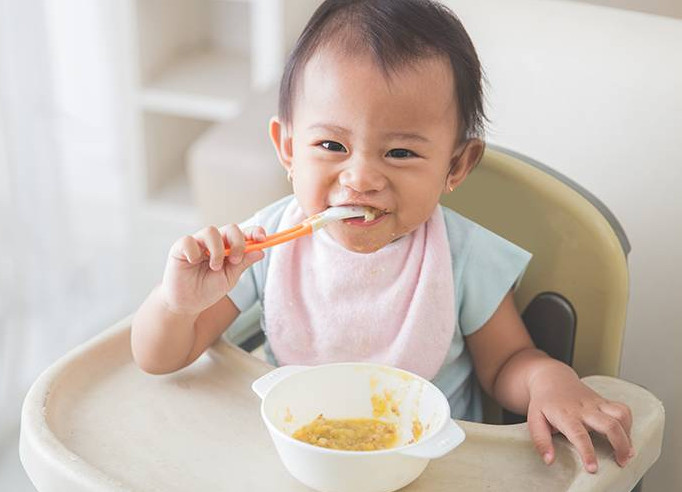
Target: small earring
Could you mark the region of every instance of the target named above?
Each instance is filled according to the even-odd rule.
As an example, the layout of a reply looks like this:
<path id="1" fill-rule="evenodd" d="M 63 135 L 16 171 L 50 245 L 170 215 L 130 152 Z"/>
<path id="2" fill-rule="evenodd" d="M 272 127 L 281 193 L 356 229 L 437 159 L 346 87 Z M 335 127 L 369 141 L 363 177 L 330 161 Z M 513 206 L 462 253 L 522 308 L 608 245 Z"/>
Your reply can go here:
<path id="1" fill-rule="evenodd" d="M 454 187 L 451 183 L 448 188 L 449 190 L 449 192 L 453 192 L 454 191 Z"/>
<path id="2" fill-rule="evenodd" d="M 288 171 L 287 174 L 287 179 L 289 183 L 292 183 L 292 175 L 291 171 Z"/>

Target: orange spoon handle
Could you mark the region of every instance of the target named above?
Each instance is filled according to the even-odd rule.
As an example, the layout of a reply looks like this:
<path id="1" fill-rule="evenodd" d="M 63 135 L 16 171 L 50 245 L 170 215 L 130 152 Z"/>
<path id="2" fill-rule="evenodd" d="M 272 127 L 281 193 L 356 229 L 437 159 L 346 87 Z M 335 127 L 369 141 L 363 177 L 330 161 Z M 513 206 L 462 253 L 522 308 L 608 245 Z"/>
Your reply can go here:
<path id="1" fill-rule="evenodd" d="M 262 250 L 312 233 L 313 231 L 312 225 L 307 223 L 302 223 L 288 229 L 266 236 L 263 241 L 249 240 L 246 241 L 245 253 L 257 250 Z M 230 253 L 230 248 L 225 248 L 225 254 L 227 257 Z M 205 256 L 210 256 L 209 252 L 205 250 Z"/>
<path id="2" fill-rule="evenodd" d="M 312 226 L 309 224 L 300 224 L 290 229 L 276 233 L 266 237 L 264 241 L 259 242 L 251 241 L 245 246 L 245 253 L 256 250 L 260 250 L 274 246 L 304 236 L 313 232 Z M 230 254 L 230 248 L 226 248 L 225 253 L 226 256 Z"/>

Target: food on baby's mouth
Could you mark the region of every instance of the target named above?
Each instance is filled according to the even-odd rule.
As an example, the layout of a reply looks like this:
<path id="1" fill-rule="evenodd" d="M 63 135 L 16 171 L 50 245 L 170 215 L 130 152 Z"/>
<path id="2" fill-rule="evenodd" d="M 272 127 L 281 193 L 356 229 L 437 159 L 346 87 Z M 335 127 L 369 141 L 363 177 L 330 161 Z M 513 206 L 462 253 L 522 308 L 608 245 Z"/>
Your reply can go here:
<path id="1" fill-rule="evenodd" d="M 376 215 L 374 211 L 368 208 L 365 209 L 364 221 L 367 222 L 373 221 L 376 217 Z"/>
<path id="2" fill-rule="evenodd" d="M 355 419 L 326 419 L 321 413 L 315 420 L 294 432 L 292 436 L 296 439 L 316 446 L 339 450 L 362 451 L 370 451 L 390 448 L 396 445 L 398 438 L 398 431 L 396 425 L 376 419 L 359 418 Z"/>
<path id="3" fill-rule="evenodd" d="M 383 210 L 372 207 L 366 206 L 365 205 L 364 222 L 370 222 L 386 214 L 387 212 Z"/>

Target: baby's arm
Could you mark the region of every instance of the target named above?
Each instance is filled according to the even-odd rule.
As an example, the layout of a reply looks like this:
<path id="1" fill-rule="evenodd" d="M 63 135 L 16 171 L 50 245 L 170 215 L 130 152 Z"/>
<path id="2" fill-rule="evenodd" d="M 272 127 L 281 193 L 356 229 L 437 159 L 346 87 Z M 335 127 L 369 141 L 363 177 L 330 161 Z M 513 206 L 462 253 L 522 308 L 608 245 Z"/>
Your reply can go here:
<path id="1" fill-rule="evenodd" d="M 137 364 L 145 371 L 156 374 L 172 372 L 188 365 L 203 353 L 237 317 L 239 310 L 226 295 L 236 284 L 240 276 L 251 265 L 264 257 L 260 250 L 244 255 L 245 235 L 235 224 L 218 229 L 211 227 L 180 239 L 171 248 L 161 284 L 154 289 L 140 307 L 133 318 L 131 336 L 132 353 Z M 266 233 L 259 226 L 246 231 L 246 238 L 262 240 Z M 227 259 L 223 253 L 226 245 L 230 245 L 230 254 Z"/>
<path id="2" fill-rule="evenodd" d="M 622 403 L 606 400 L 582 383 L 572 368 L 551 358 L 535 348 L 516 309 L 510 292 L 484 326 L 467 338 L 467 345 L 472 355 L 478 378 L 484 390 L 506 408 L 520 414 L 527 414 L 529 431 L 538 452 L 548 464 L 554 462 L 554 449 L 552 445 L 551 434 L 556 431 L 563 433 L 578 450 L 587 471 L 596 472 L 598 467 L 593 444 L 587 431 L 593 430 L 606 436 L 614 449 L 616 462 L 623 467 L 634 454 L 629 436 L 632 419 L 629 408 Z"/>

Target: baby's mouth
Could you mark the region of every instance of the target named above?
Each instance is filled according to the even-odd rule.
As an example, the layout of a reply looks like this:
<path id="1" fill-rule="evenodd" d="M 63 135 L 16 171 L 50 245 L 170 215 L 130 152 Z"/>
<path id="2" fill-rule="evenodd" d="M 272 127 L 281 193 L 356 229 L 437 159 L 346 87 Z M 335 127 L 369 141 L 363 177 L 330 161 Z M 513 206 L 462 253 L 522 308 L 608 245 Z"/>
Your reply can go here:
<path id="1" fill-rule="evenodd" d="M 365 209 L 364 222 L 371 222 L 387 214 L 389 212 L 374 207 L 368 206 L 364 206 Z"/>
<path id="2" fill-rule="evenodd" d="M 343 219 L 343 222 L 350 225 L 359 226 L 370 226 L 381 221 L 383 217 L 389 213 L 387 210 L 381 209 L 367 205 L 353 204 L 346 204 L 357 207 L 361 207 L 364 211 L 364 215 L 347 219 Z"/>

